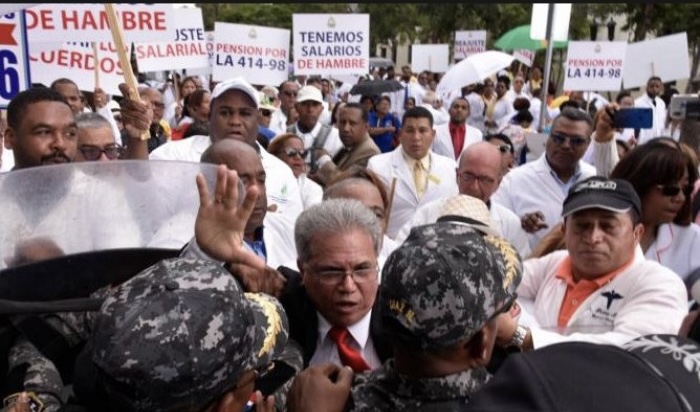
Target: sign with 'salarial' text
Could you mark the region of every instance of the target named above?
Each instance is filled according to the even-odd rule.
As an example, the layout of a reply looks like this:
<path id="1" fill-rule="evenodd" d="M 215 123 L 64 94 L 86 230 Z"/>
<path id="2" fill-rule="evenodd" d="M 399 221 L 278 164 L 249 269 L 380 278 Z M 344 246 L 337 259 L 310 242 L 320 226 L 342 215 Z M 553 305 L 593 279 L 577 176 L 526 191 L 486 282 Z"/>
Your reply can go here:
<path id="1" fill-rule="evenodd" d="M 486 36 L 487 34 L 485 30 L 478 30 L 474 31 L 455 31 L 455 40 L 453 57 L 455 61 L 467 58 L 470 55 L 486 51 Z"/>
<path id="2" fill-rule="evenodd" d="M 332 75 L 363 74 L 369 72 L 369 14 L 293 14 L 294 75 L 313 75 L 317 74 Z"/>
<path id="3" fill-rule="evenodd" d="M 56 79 L 65 77 L 74 81 L 80 90 L 92 92 L 95 88 L 95 58 L 91 42 L 71 42 L 64 44 L 57 44 L 54 49 L 37 52 L 30 51 L 30 63 L 32 82 L 41 83 L 48 86 Z M 124 82 L 124 75 L 120 65 L 115 45 L 110 42 L 98 42 L 96 45 L 100 78 L 100 87 L 108 94 L 121 96 L 118 85 Z"/>
<path id="4" fill-rule="evenodd" d="M 253 85 L 278 85 L 283 81 L 288 79 L 288 66 L 290 31 L 285 29 L 216 22 L 214 33 L 214 63 L 212 67 L 212 76 L 214 81 L 222 81 L 234 77 L 242 76 Z"/>
<path id="5" fill-rule="evenodd" d="M 627 42 L 570 41 L 568 45 L 567 58 L 564 68 L 565 76 L 563 86 L 565 90 L 590 91 L 620 90 L 627 46 Z"/>
<path id="6" fill-rule="evenodd" d="M 136 42 L 134 46 L 139 72 L 150 72 L 166 70 L 208 67 L 209 63 L 201 8 L 180 8 L 174 10 L 176 32 L 174 37 L 168 42 L 154 42 L 142 43 Z"/>
<path id="7" fill-rule="evenodd" d="M 68 42 L 93 41 L 113 41 L 104 4 L 91 4 L 40 4 L 25 10 L 27 30 L 29 43 L 64 41 Z M 176 36 L 175 29 L 174 9 L 171 4 L 115 4 L 117 19 L 123 32 L 126 42 L 147 42 L 170 41 Z"/>
<path id="8" fill-rule="evenodd" d="M 9 103 L 10 100 L 20 92 L 27 89 L 31 86 L 31 82 L 29 68 L 26 34 L 23 15 L 20 11 L 13 13 L 8 13 L 0 16 L 0 108 L 5 109 Z"/>

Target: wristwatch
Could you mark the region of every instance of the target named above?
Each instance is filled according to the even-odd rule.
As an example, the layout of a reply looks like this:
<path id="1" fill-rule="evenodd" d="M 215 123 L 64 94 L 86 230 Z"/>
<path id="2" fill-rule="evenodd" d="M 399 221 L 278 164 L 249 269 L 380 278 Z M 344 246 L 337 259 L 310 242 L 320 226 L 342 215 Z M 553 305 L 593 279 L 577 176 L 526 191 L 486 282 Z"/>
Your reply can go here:
<path id="1" fill-rule="evenodd" d="M 516 330 L 512 338 L 506 347 L 516 347 L 514 348 L 522 349 L 523 344 L 525 340 L 528 330 L 525 326 L 517 325 Z"/>

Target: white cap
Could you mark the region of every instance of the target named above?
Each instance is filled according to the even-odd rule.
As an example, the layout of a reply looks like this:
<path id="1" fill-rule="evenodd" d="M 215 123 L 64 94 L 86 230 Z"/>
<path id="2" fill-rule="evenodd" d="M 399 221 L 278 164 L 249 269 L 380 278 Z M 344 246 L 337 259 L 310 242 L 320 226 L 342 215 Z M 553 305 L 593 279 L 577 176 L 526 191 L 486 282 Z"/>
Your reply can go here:
<path id="1" fill-rule="evenodd" d="M 266 94 L 261 91 L 262 92 L 259 92 L 260 101 L 259 108 L 261 110 L 276 111 L 277 109 L 270 101 L 270 99 Z"/>
<path id="2" fill-rule="evenodd" d="M 212 92 L 212 100 L 217 98 L 229 90 L 238 90 L 247 94 L 254 103 L 256 108 L 259 108 L 259 92 L 241 76 L 218 83 Z"/>
<path id="3" fill-rule="evenodd" d="M 301 103 L 307 101 L 313 101 L 322 104 L 324 103 L 321 92 L 316 86 L 308 85 L 301 88 L 298 92 L 296 102 Z"/>

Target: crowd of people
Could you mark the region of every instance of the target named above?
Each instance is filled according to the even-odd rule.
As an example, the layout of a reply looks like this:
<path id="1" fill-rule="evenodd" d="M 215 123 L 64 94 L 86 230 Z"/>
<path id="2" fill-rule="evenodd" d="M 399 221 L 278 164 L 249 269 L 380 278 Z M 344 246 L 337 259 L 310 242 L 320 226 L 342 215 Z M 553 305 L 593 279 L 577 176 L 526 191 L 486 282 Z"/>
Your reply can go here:
<path id="1" fill-rule="evenodd" d="M 141 84 L 137 91 L 121 84 L 122 98 L 116 99 L 99 90 L 83 91 L 67 77 L 25 90 L 12 99 L 3 118 L 3 173 L 56 164 L 129 160 L 207 163 L 218 166 L 213 186 L 200 174 L 192 185 L 200 197 L 194 226 L 179 228 L 189 236 L 177 246 L 177 255 L 143 269 L 125 282 L 96 289 L 89 297 L 100 302 L 98 310 L 6 315 L 2 389 L 6 411 L 386 411 L 390 410 L 531 411 L 700 410 L 700 211 L 698 150 L 679 141 L 678 124 L 668 117 L 663 80 L 652 76 L 638 99 L 623 91 L 611 102 L 576 90 L 556 98 L 551 87 L 544 91 L 541 71 L 535 67 L 526 74 L 503 72 L 442 96 L 436 91 L 439 75 L 403 67 L 399 76 L 392 67 L 375 71 L 361 80 L 396 79 L 402 90 L 353 96 L 348 86 L 329 78 L 294 76 L 277 87 L 254 85 L 241 76 L 210 85 L 193 75 L 160 85 Z M 21 225 L 26 234 L 13 259 L 4 259 L 5 269 L 14 269 L 65 253 L 59 240 L 47 240 L 29 217 Z M 651 129 L 615 129 L 614 113 L 631 106 L 652 108 L 655 118 Z M 543 104 L 546 142 L 539 155 L 527 136 L 535 134 Z"/>

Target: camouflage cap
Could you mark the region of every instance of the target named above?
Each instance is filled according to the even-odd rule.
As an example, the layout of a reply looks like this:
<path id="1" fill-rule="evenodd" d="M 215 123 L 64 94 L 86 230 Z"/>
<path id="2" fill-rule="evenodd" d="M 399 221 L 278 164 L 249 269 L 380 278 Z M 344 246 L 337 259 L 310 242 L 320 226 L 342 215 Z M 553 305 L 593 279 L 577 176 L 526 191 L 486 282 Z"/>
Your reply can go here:
<path id="1" fill-rule="evenodd" d="M 90 342 L 93 349 L 92 359 L 111 398 L 136 410 L 170 410 L 184 408 L 202 407 L 220 396 L 235 385 L 243 372 L 269 364 L 273 356 L 281 351 L 288 339 L 288 323 L 285 312 L 275 298 L 262 294 L 244 293 L 236 281 L 220 264 L 201 260 L 176 258 L 164 260 L 148 268 L 121 285 L 107 297 L 100 310 Z"/>
<path id="2" fill-rule="evenodd" d="M 515 299 L 515 291 L 522 277 L 522 263 L 519 255 L 509 242 L 499 237 L 484 235 L 473 228 L 455 222 L 439 222 L 414 227 L 405 242 L 392 253 L 384 264 L 380 292 L 382 320 L 399 341 L 424 349 L 449 347 L 466 340 L 482 328 L 485 323 Z"/>

